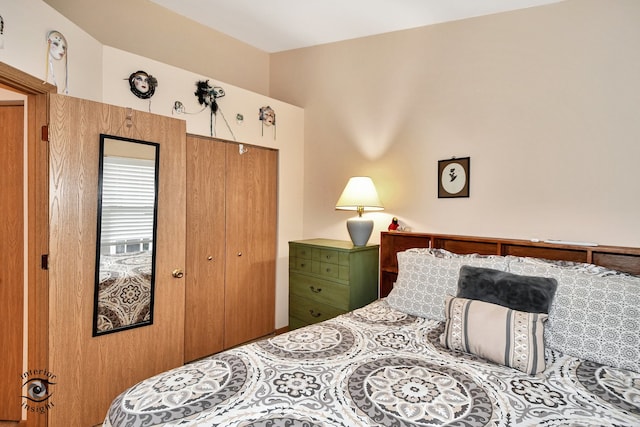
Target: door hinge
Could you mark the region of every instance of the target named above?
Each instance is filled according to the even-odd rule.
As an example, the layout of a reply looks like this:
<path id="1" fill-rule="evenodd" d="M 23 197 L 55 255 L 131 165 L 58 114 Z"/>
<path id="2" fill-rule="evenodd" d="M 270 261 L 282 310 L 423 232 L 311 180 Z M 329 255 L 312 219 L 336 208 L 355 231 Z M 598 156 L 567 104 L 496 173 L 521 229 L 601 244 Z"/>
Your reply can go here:
<path id="1" fill-rule="evenodd" d="M 44 270 L 48 270 L 48 254 L 45 254 L 41 255 L 41 269 Z"/>
<path id="2" fill-rule="evenodd" d="M 41 129 L 41 139 L 42 141 L 47 142 L 49 141 L 48 134 L 48 127 L 47 125 L 43 125 Z"/>

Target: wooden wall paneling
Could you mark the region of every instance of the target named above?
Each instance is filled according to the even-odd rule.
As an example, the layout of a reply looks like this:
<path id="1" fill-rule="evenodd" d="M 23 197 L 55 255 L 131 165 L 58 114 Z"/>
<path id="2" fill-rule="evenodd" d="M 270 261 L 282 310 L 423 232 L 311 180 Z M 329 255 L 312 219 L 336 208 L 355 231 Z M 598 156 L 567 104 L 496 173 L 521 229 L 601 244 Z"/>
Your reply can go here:
<path id="1" fill-rule="evenodd" d="M 127 387 L 149 376 L 181 364 L 183 360 L 184 310 L 184 281 L 172 277 L 172 268 L 184 268 L 185 244 L 185 125 L 183 121 L 137 111 L 133 112 L 133 127 L 126 126 L 127 109 L 59 95 L 51 95 L 49 136 L 50 156 L 50 185 L 49 332 L 49 366 L 57 381 L 52 398 L 56 408 L 48 413 L 50 427 L 86 427 L 101 423 L 112 400 Z M 110 134 L 160 143 L 158 222 L 154 324 L 92 338 L 97 205 L 99 133 Z"/>
<path id="2" fill-rule="evenodd" d="M 23 371 L 23 321 L 25 277 L 24 272 L 25 261 L 24 256 L 25 249 L 24 234 L 24 199 L 26 188 L 24 177 L 24 106 L 22 100 L 18 103 L 0 103 L 0 201 L 0 258 L 3 262 L 3 267 L 0 271 L 0 310 L 3 319 L 0 323 L 0 346 L 3 360 L 0 366 L 0 402 L 0 421 L 18 421 L 22 418 L 21 402 L 22 388 L 21 375 Z"/>
<path id="3" fill-rule="evenodd" d="M 186 259 L 185 330 L 185 361 L 191 361 L 221 351 L 224 344 L 225 224 L 225 163 L 226 143 L 214 139 L 187 135 L 187 220 L 186 233 L 187 255 Z"/>
<path id="4" fill-rule="evenodd" d="M 226 248 L 225 335 L 225 349 L 233 346 L 275 332 L 275 267 L 277 234 L 277 151 L 258 147 L 244 145 L 247 151 L 240 155 L 238 144 L 228 144 L 226 158 L 227 171 L 226 184 L 227 213 L 226 218 L 227 241 Z"/>

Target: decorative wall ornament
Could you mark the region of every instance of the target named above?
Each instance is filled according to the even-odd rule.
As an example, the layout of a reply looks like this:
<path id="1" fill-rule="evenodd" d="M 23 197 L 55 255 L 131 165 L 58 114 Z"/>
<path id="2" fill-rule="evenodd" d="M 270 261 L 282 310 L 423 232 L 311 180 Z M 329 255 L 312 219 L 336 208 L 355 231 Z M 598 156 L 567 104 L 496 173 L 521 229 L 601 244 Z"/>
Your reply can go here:
<path id="1" fill-rule="evenodd" d="M 194 93 L 198 99 L 199 104 L 210 108 L 213 115 L 217 114 L 218 108 L 217 99 L 225 96 L 225 92 L 221 87 L 213 86 L 213 87 L 209 85 L 209 80 L 204 81 L 200 81 L 196 82 L 197 91 Z"/>
<path id="2" fill-rule="evenodd" d="M 4 19 L 1 14 L 0 17 L 0 49 L 3 49 L 4 47 Z"/>
<path id="3" fill-rule="evenodd" d="M 197 81 L 196 83 L 197 91 L 194 93 L 198 100 L 199 104 L 203 106 L 203 110 L 209 107 L 210 111 L 210 132 L 211 136 L 215 136 L 215 126 L 216 120 L 215 120 L 217 112 L 219 111 L 226 125 L 234 140 L 235 140 L 235 136 L 217 102 L 217 99 L 224 97 L 225 93 L 223 88 L 218 86 L 211 86 L 208 79 L 205 81 Z M 178 100 L 174 106 L 174 111 L 177 111 L 176 107 Z"/>
<path id="4" fill-rule="evenodd" d="M 64 93 L 68 95 L 68 63 L 67 59 L 68 57 L 67 53 L 68 45 L 66 38 L 58 31 L 49 31 L 47 35 L 47 57 L 45 79 L 48 79 L 49 75 L 49 71 L 51 71 L 51 75 L 55 86 L 58 86 L 56 80 L 53 64 L 54 60 L 59 61 L 64 59 L 65 81 Z"/>
<path id="5" fill-rule="evenodd" d="M 140 70 L 131 74 L 128 79 L 130 87 L 132 93 L 139 98 L 144 99 L 148 99 L 152 97 L 155 93 L 155 89 L 158 85 L 157 79 L 151 75 L 144 71 Z"/>
<path id="6" fill-rule="evenodd" d="M 264 135 L 264 126 L 269 127 L 273 125 L 274 129 L 273 131 L 274 139 L 276 138 L 276 115 L 274 110 L 269 106 L 264 106 L 259 109 L 259 118 L 262 123 L 262 135 Z"/>
<path id="7" fill-rule="evenodd" d="M 448 198 L 469 197 L 470 171 L 470 157 L 458 158 L 453 157 L 452 159 L 438 161 L 438 198 Z"/>
<path id="8" fill-rule="evenodd" d="M 174 104 L 172 111 L 172 113 L 179 114 L 190 114 L 185 111 L 185 108 L 182 102 L 180 101 L 175 101 Z"/>

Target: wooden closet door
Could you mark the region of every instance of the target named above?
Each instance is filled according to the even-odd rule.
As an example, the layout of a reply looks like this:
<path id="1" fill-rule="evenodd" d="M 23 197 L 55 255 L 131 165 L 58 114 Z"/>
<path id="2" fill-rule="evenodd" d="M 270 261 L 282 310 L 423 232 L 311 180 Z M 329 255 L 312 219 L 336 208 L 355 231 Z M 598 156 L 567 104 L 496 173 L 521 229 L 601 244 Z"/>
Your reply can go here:
<path id="1" fill-rule="evenodd" d="M 225 236 L 225 143 L 208 138 L 187 135 L 187 238 L 185 314 L 185 361 L 191 361 L 223 350 L 224 328 Z"/>
<path id="2" fill-rule="evenodd" d="M 50 175 L 49 342 L 49 371 L 57 376 L 51 399 L 55 407 L 48 412 L 49 427 L 85 427 L 101 424 L 113 399 L 128 387 L 145 378 L 183 363 L 184 349 L 184 279 L 172 277 L 173 268 L 185 269 L 185 192 L 186 184 L 185 121 L 138 111 L 131 112 L 131 126 L 127 125 L 128 109 L 60 95 L 51 95 L 49 136 L 50 152 Z M 158 198 L 154 311 L 153 324 L 92 338 L 95 277 L 99 149 L 100 133 L 159 143 Z"/>
<path id="3" fill-rule="evenodd" d="M 22 414 L 21 406 L 23 361 L 24 279 L 24 198 L 25 192 L 24 171 L 24 107 L 20 101 L 19 105 L 4 104 L 0 105 L 0 197 L 0 257 L 4 265 L 0 271 L 0 310 L 2 317 L 0 324 L 0 347 L 2 351 L 2 363 L 0 363 L 0 403 L 0 424 L 4 421 L 20 421 Z"/>
<path id="4" fill-rule="evenodd" d="M 226 227 L 227 233 L 226 242 L 225 340 L 225 349 L 274 332 L 275 328 L 275 271 L 277 224 L 277 151 L 253 146 L 242 146 L 246 150 L 242 155 L 237 144 L 227 144 L 226 159 Z"/>

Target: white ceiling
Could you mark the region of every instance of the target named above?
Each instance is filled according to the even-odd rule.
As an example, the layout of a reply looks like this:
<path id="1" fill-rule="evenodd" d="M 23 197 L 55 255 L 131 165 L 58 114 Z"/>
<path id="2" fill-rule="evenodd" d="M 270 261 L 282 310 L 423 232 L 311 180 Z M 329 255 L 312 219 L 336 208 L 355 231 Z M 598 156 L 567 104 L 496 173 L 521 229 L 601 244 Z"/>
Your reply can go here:
<path id="1" fill-rule="evenodd" d="M 270 0 L 266 1 L 244 0 L 150 0 L 154 3 L 269 53 L 327 43 L 450 21 L 554 3 L 562 0 Z"/>

